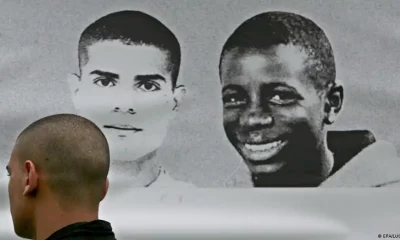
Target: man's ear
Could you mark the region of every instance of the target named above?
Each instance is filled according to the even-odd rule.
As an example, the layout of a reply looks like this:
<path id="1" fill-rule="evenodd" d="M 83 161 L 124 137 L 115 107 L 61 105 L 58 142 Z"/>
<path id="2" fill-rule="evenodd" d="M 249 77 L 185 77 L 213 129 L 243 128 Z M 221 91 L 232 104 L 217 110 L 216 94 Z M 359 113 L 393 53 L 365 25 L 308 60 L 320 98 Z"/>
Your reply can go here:
<path id="1" fill-rule="evenodd" d="M 325 114 L 324 123 L 329 125 L 335 122 L 338 116 L 342 109 L 344 96 L 344 89 L 343 84 L 338 79 L 329 89 L 326 96 L 325 107 Z"/>
<path id="2" fill-rule="evenodd" d="M 37 170 L 33 162 L 29 160 L 26 160 L 24 164 L 25 175 L 24 182 L 24 190 L 23 195 L 26 196 L 34 194 L 34 192 L 36 192 L 38 185 L 38 175 Z"/>
<path id="3" fill-rule="evenodd" d="M 75 96 L 79 89 L 80 77 L 78 74 L 72 73 L 73 74 L 69 74 L 67 80 L 70 92 L 72 96 Z"/>
<path id="4" fill-rule="evenodd" d="M 106 196 L 108 192 L 109 186 L 109 181 L 108 176 L 105 183 L 105 186 L 103 196 L 101 200 L 101 201 L 104 200 L 104 199 Z"/>
<path id="5" fill-rule="evenodd" d="M 184 85 L 178 85 L 180 86 L 176 86 L 174 90 L 174 100 L 175 104 L 173 110 L 176 111 L 178 110 L 181 103 L 186 93 L 186 89 Z"/>

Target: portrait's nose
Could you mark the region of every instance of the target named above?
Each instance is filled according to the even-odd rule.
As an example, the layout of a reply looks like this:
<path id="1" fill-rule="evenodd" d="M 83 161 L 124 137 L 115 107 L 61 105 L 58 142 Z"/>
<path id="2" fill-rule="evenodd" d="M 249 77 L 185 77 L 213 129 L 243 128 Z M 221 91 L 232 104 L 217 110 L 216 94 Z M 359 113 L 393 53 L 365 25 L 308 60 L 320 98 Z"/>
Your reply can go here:
<path id="1" fill-rule="evenodd" d="M 129 108 L 127 109 L 125 108 L 115 107 L 113 111 L 113 112 L 122 113 L 130 114 L 134 114 L 136 113 L 133 108 Z"/>
<path id="2" fill-rule="evenodd" d="M 130 91 L 125 87 L 127 86 L 118 86 L 118 89 L 114 89 L 117 91 L 116 94 L 112 100 L 112 103 L 110 103 L 113 108 L 113 112 L 119 113 L 122 114 L 134 114 L 136 113 L 135 109 L 135 105 L 134 103 L 136 102 L 134 96 L 131 91 Z"/>
<path id="3" fill-rule="evenodd" d="M 261 128 L 270 127 L 272 126 L 274 121 L 272 115 L 268 113 L 266 113 L 262 111 L 249 111 L 243 115 L 240 120 L 240 124 L 241 126 L 253 129 L 256 128 Z"/>

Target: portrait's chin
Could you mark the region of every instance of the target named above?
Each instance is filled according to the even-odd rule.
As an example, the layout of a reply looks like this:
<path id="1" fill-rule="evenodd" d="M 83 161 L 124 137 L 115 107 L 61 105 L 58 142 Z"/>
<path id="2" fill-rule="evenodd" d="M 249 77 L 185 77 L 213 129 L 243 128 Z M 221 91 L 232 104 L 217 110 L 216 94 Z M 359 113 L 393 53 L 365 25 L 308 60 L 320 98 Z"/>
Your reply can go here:
<path id="1" fill-rule="evenodd" d="M 277 173 L 285 167 L 286 163 L 287 162 L 276 162 L 270 163 L 270 162 L 263 164 L 254 164 L 254 162 L 246 161 L 245 159 L 245 162 L 249 169 L 252 174 L 273 174 Z"/>

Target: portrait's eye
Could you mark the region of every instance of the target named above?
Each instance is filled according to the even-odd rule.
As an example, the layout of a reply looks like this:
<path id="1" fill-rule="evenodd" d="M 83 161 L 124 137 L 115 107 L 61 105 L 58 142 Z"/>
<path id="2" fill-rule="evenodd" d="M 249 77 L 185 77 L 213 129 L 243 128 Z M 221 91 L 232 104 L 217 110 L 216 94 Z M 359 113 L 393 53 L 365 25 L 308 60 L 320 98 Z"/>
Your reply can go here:
<path id="1" fill-rule="evenodd" d="M 112 87 L 116 86 L 116 81 L 112 79 L 104 78 L 97 78 L 94 80 L 94 84 L 98 85 L 100 87 Z"/>
<path id="2" fill-rule="evenodd" d="M 150 92 L 159 91 L 160 89 L 160 85 L 157 83 L 153 81 L 145 81 L 143 82 L 139 82 L 137 85 L 138 88 L 145 92 Z"/>
<path id="3" fill-rule="evenodd" d="M 289 105 L 294 103 L 298 101 L 300 98 L 297 94 L 290 92 L 286 91 L 280 91 L 278 92 L 274 92 L 269 99 L 270 102 L 274 104 L 281 105 Z"/>
<path id="4" fill-rule="evenodd" d="M 230 93 L 232 94 L 227 94 L 224 96 L 223 97 L 223 104 L 225 108 L 230 108 L 239 107 L 245 105 L 247 102 L 247 100 L 245 96 L 241 94 L 237 93 Z"/>

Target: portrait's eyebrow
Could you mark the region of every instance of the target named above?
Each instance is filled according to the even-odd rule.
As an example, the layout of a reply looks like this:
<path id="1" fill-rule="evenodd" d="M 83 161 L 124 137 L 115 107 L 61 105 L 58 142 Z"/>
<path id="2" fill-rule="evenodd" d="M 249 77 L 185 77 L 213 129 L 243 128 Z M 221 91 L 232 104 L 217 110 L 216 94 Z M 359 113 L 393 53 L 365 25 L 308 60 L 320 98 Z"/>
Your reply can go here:
<path id="1" fill-rule="evenodd" d="M 263 84 L 263 87 L 266 88 L 271 89 L 279 87 L 284 87 L 297 92 L 297 90 L 293 87 L 287 84 L 288 83 L 280 82 L 270 82 L 272 83 L 267 83 Z"/>
<path id="2" fill-rule="evenodd" d="M 7 164 L 6 169 L 9 174 L 10 172 L 10 168 Z"/>
<path id="3" fill-rule="evenodd" d="M 119 77 L 119 75 L 111 72 L 103 71 L 99 70 L 95 70 L 89 73 L 92 75 L 97 75 L 102 76 L 107 78 L 118 79 Z"/>
<path id="4" fill-rule="evenodd" d="M 229 84 L 227 85 L 222 88 L 222 92 L 224 92 L 228 90 L 238 91 L 242 91 L 243 89 L 241 86 L 233 84 Z"/>
<path id="5" fill-rule="evenodd" d="M 150 81 L 161 80 L 165 82 L 166 82 L 166 79 L 162 76 L 158 74 L 148 74 L 144 75 L 139 75 L 135 76 L 134 80 L 137 81 Z"/>

